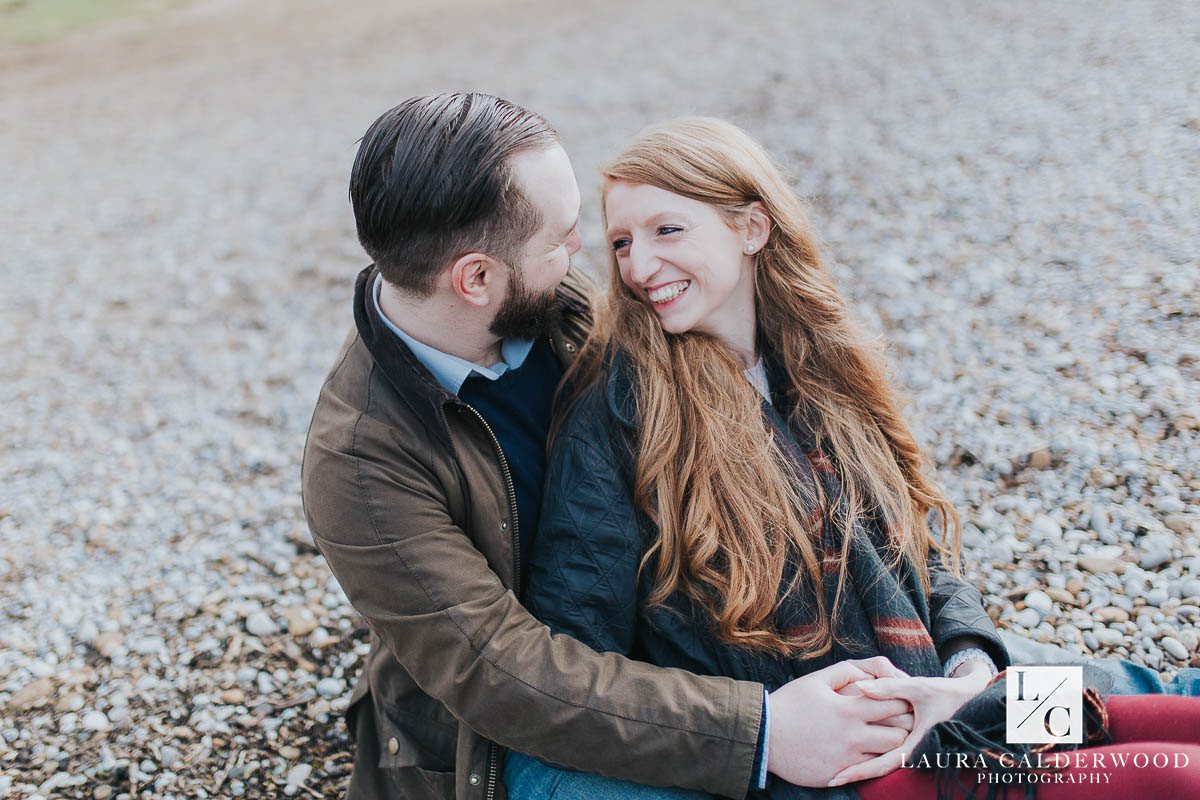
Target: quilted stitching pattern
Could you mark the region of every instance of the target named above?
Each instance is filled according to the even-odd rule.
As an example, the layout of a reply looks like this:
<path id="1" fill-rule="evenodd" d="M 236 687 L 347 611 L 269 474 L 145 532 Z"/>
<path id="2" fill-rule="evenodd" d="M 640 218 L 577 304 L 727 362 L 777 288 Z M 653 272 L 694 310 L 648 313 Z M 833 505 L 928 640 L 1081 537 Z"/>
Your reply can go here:
<path id="1" fill-rule="evenodd" d="M 934 642 L 939 645 L 958 636 L 971 635 L 983 640 L 986 650 L 999 669 L 1005 669 L 1010 663 L 1009 655 L 992 621 L 985 611 L 981 594 L 976 587 L 953 576 L 940 565 L 939 559 L 931 558 L 929 564 L 931 583 L 930 605 L 931 633 Z"/>
<path id="2" fill-rule="evenodd" d="M 590 393 L 575 410 L 551 451 L 545 495 L 543 501 L 541 524 L 530 553 L 530 567 L 526 606 L 555 632 L 568 633 L 599 651 L 616 651 L 627 655 L 633 646 L 637 616 L 637 569 L 642 549 L 637 517 L 627 493 L 602 425 L 603 409 L 594 407 L 600 400 L 598 393 Z"/>

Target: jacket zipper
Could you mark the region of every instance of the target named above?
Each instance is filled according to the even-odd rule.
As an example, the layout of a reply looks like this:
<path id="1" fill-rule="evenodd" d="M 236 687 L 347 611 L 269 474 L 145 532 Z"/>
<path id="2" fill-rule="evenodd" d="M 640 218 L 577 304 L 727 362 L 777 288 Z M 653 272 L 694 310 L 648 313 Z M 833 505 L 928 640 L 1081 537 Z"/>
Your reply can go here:
<path id="1" fill-rule="evenodd" d="M 488 781 L 485 796 L 486 800 L 491 800 L 494 796 L 497 780 L 498 767 L 497 748 L 494 742 L 489 742 L 488 757 Z"/>
<path id="2" fill-rule="evenodd" d="M 510 536 L 513 555 L 514 581 L 514 592 L 519 594 L 521 574 L 520 551 L 520 539 L 515 491 L 508 463 L 500 444 L 491 427 L 477 410 L 469 404 L 463 403 L 464 407 L 470 410 L 481 423 L 491 439 L 505 480 L 506 491 L 510 506 L 511 532 Z M 488 759 L 488 778 L 485 796 L 486 800 L 493 800 L 498 777 L 498 746 L 493 742 L 489 742 Z M 552 336 L 548 338 L 552 352 L 558 353 Z"/>
<path id="3" fill-rule="evenodd" d="M 514 580 L 514 593 L 520 593 L 520 542 L 515 491 L 507 461 L 499 442 L 492 429 L 481 414 L 471 405 L 464 403 L 461 405 L 471 411 L 484 427 L 492 441 L 504 479 L 510 508 L 511 530 L 510 538 L 513 556 Z M 498 763 L 497 744 L 489 741 L 487 775 L 486 800 L 493 799 L 498 778 Z"/>
<path id="4" fill-rule="evenodd" d="M 505 482 L 507 496 L 509 501 L 511 525 L 511 532 L 510 537 L 513 554 L 514 580 L 514 593 L 519 593 L 520 585 L 520 539 L 517 514 L 517 507 L 514 487 L 507 461 L 499 442 L 492 429 L 481 414 L 473 407 L 463 402 L 463 406 L 471 411 L 484 427 L 492 441 Z"/>

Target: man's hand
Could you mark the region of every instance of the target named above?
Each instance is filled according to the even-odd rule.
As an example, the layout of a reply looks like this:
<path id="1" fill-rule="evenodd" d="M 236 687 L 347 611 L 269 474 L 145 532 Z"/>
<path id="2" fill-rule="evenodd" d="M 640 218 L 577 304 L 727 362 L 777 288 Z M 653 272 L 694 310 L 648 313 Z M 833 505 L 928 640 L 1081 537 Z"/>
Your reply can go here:
<path id="1" fill-rule="evenodd" d="M 769 695 L 770 717 L 768 769 L 783 779 L 798 786 L 823 787 L 841 772 L 878 754 L 892 752 L 903 744 L 910 732 L 905 728 L 883 723 L 911 712 L 908 700 L 896 698 L 876 699 L 861 693 L 841 691 L 854 682 L 873 679 L 894 681 L 913 680 L 882 656 L 869 659 L 845 661 L 794 680 Z"/>
<path id="2" fill-rule="evenodd" d="M 851 765 L 839 772 L 827 785 L 833 786 L 880 777 L 900 767 L 904 758 L 908 756 L 932 726 L 953 716 L 962 705 L 986 688 L 991 678 L 990 671 L 985 668 L 971 670 L 961 677 L 949 678 L 916 677 L 884 678 L 859 682 L 856 686 L 865 696 L 878 700 L 900 700 L 909 702 L 913 710 L 914 720 L 911 731 L 896 748 L 875 758 Z"/>

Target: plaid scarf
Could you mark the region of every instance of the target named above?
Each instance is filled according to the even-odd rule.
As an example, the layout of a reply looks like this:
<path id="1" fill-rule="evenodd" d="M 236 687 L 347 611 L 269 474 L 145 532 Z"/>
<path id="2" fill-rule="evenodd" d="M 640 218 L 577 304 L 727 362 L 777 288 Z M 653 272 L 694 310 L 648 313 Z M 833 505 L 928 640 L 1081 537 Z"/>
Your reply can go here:
<path id="1" fill-rule="evenodd" d="M 929 632 L 931 626 L 928 596 L 907 558 L 889 559 L 887 539 L 877 519 L 862 517 L 857 521 L 848 556 L 848 576 L 837 607 L 837 631 L 832 649 L 822 656 L 801 660 L 768 654 L 747 656 L 756 663 L 756 676 L 770 691 L 801 675 L 814 672 L 845 660 L 884 656 L 910 676 L 942 677 L 944 670 Z M 819 484 L 818 497 L 836 498 L 833 509 L 817 507 L 811 513 L 820 516 L 824 606 L 827 615 L 834 609 L 843 536 L 837 521 L 844 518 L 841 485 L 830 454 L 821 449 L 813 437 L 813 413 L 788 414 L 791 401 L 781 389 L 787 385 L 787 373 L 770 347 L 762 354 L 772 401 L 762 400 L 762 408 L 779 446 L 794 467 L 795 475 L 812 490 Z M 634 431 L 638 427 L 634 369 L 630 361 L 614 347 L 607 354 L 610 403 L 622 425 L 627 474 L 633 474 Z M 810 581 L 802 582 L 800 591 L 785 593 L 795 574 L 796 564 L 789 558 L 780 583 L 781 601 L 773 624 L 780 633 L 798 635 L 817 623 L 818 608 Z M 680 599 L 677 611 L 699 613 L 692 603 Z"/>
<path id="2" fill-rule="evenodd" d="M 848 554 L 846 583 L 836 604 L 837 614 L 836 641 L 832 652 L 824 657 L 810 660 L 810 672 L 849 658 L 865 658 L 884 655 L 897 667 L 912 676 L 942 677 L 943 668 L 930 634 L 930 615 L 927 596 L 916 573 L 905 558 L 891 568 L 888 564 L 889 545 L 878 520 L 866 516 L 856 523 Z M 826 508 L 818 507 L 812 513 L 820 522 L 822 571 L 826 613 L 834 609 L 844 537 L 839 520 L 844 519 L 845 504 L 839 478 L 830 455 L 818 445 L 804 416 L 779 413 L 787 399 L 777 392 L 772 394 L 775 405 L 763 402 L 777 442 L 810 493 L 826 500 Z M 800 634 L 816 622 L 816 605 L 810 591 L 797 591 L 782 601 L 777 620 L 781 632 Z M 792 574 L 784 574 L 785 585 Z M 772 385 L 784 385 L 778 379 Z"/>

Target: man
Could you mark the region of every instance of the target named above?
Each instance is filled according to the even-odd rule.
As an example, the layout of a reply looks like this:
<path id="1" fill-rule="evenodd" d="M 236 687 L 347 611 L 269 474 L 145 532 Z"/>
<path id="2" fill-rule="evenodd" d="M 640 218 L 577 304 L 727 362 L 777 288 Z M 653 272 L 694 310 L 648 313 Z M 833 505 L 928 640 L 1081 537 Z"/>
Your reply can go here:
<path id="1" fill-rule="evenodd" d="M 898 745 L 913 722 L 906 704 L 838 693 L 857 679 L 899 673 L 883 659 L 849 662 L 799 679 L 768 696 L 758 684 L 668 670 L 591 650 L 569 637 L 553 635 L 519 605 L 522 553 L 537 529 L 550 398 L 589 328 L 588 286 L 568 263 L 578 248 L 579 191 L 567 157 L 545 119 L 498 98 L 475 93 L 412 98 L 381 116 L 365 134 L 353 169 L 350 192 L 361 243 L 376 263 L 359 274 L 354 301 L 355 325 L 322 389 L 307 441 L 302 478 L 305 511 L 313 536 L 353 605 L 371 625 L 371 650 L 351 701 L 348 722 L 357 744 L 350 797 L 502 798 L 505 748 L 571 768 L 630 781 L 622 796 L 660 797 L 646 785 L 670 785 L 737 797 L 765 782 L 766 769 L 793 783 L 821 786 L 843 768 Z M 980 602 L 967 603 L 966 616 L 987 619 Z M 582 775 L 574 796 L 593 795 Z M 961 627 L 961 609 L 948 617 Z"/>

